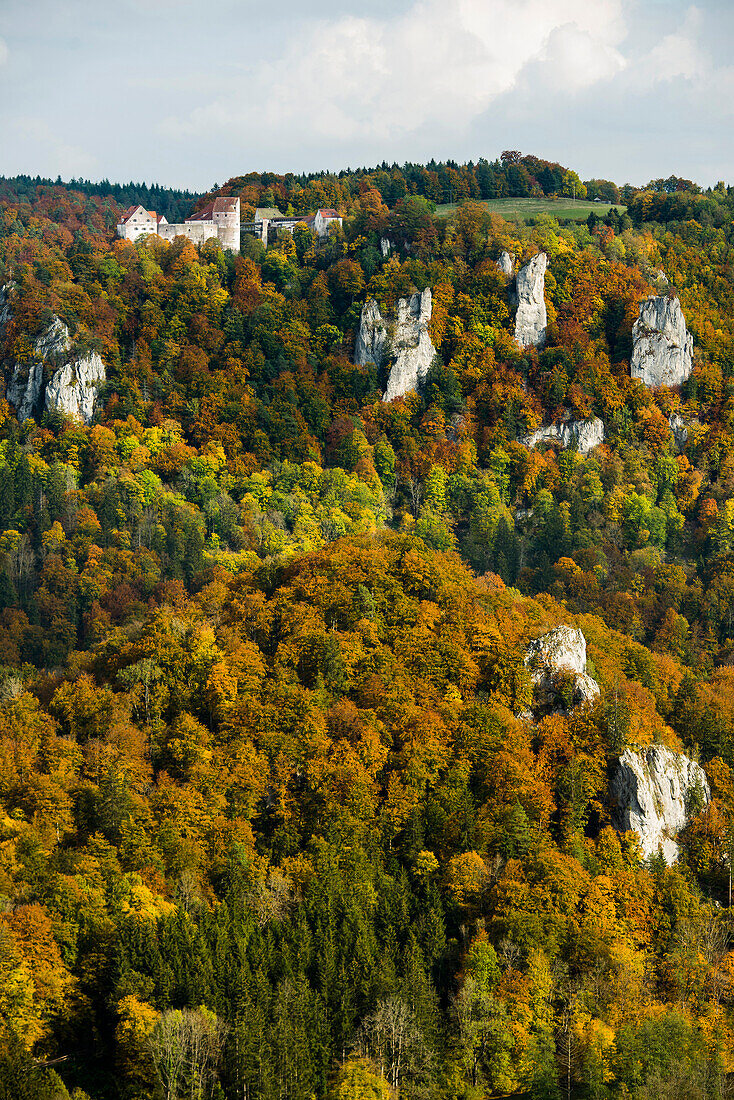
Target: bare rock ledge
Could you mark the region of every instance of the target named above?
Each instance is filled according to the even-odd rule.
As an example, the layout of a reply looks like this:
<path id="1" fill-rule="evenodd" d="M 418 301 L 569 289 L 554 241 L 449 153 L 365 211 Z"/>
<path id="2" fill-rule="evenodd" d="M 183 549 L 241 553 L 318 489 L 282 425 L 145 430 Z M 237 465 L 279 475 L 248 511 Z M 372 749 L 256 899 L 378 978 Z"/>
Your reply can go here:
<path id="1" fill-rule="evenodd" d="M 610 784 L 610 793 L 616 805 L 613 811 L 613 822 L 619 831 L 633 831 L 638 835 L 644 858 L 661 852 L 669 866 L 678 856 L 677 836 L 687 823 L 692 792 L 697 789 L 705 806 L 710 800 L 710 789 L 704 772 L 698 763 L 663 746 L 655 746 L 638 751 L 624 750 Z"/>

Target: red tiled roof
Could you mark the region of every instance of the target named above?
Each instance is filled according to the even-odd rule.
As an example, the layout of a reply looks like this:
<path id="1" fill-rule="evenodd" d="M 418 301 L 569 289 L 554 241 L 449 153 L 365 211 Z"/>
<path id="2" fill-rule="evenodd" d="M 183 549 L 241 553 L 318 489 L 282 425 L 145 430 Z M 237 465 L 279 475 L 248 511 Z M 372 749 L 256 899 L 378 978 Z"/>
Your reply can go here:
<path id="1" fill-rule="evenodd" d="M 213 212 L 213 205 L 210 205 L 195 213 L 186 218 L 186 222 L 212 220 Z"/>
<path id="2" fill-rule="evenodd" d="M 225 196 L 216 199 L 213 204 L 213 211 L 219 213 L 234 212 L 237 210 L 239 201 L 237 197 Z"/>
<path id="3" fill-rule="evenodd" d="M 334 218 L 339 216 L 336 210 L 332 208 L 320 208 L 319 212 L 321 213 L 322 217 L 327 218 Z"/>

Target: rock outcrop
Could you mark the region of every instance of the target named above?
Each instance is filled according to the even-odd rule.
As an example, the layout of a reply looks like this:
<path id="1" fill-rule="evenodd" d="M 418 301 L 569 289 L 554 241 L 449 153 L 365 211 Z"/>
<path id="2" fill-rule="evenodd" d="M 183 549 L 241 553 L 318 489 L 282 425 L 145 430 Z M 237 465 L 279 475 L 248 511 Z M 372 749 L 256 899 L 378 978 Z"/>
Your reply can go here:
<path id="1" fill-rule="evenodd" d="M 98 390 L 106 380 L 106 373 L 104 364 L 97 353 L 91 353 L 83 357 L 73 360 L 57 370 L 52 376 L 47 384 L 45 392 L 45 407 L 48 412 L 57 412 L 80 419 L 85 423 L 90 423 L 93 417 Z"/>
<path id="2" fill-rule="evenodd" d="M 642 381 L 645 385 L 651 387 L 681 385 L 690 375 L 692 368 L 693 337 L 688 333 L 678 298 L 660 297 L 649 297 L 639 305 L 640 315 L 633 325 L 633 349 L 631 363 L 631 376 Z"/>
<path id="3" fill-rule="evenodd" d="M 682 754 L 676 753 L 662 746 L 655 746 L 641 751 L 626 750 L 621 756 L 610 785 L 610 793 L 615 804 L 612 817 L 616 828 L 623 832 L 631 830 L 638 834 L 644 857 L 657 854 L 660 850 L 669 866 L 676 860 L 678 853 L 677 835 L 686 825 L 693 798 L 697 795 L 698 810 L 710 800 L 710 792 L 705 774 L 699 764 Z"/>
<path id="4" fill-rule="evenodd" d="M 563 624 L 536 639 L 528 646 L 524 663 L 530 672 L 534 688 L 534 710 L 567 712 L 575 706 L 586 703 L 593 704 L 599 698 L 600 692 L 598 684 L 586 671 L 586 640 L 581 630 Z"/>
<path id="5" fill-rule="evenodd" d="M 372 298 L 367 301 L 362 310 L 355 348 L 355 365 L 362 365 L 373 363 L 379 367 L 384 365 L 389 355 L 389 337 L 387 327 L 382 317 L 377 301 Z"/>
<path id="6" fill-rule="evenodd" d="M 389 401 L 417 389 L 419 382 L 427 375 L 436 354 L 428 329 L 432 311 L 431 289 L 398 300 L 395 318 L 388 323 L 383 318 L 376 301 L 370 298 L 363 309 L 355 349 L 355 363 L 362 364 L 371 362 L 379 366 L 391 365 L 384 401 Z"/>
<path id="7" fill-rule="evenodd" d="M 582 420 L 568 419 L 545 426 L 519 438 L 519 442 L 528 448 L 532 448 L 543 442 L 558 442 L 563 448 L 567 448 L 575 444 L 580 454 L 588 454 L 592 449 L 604 442 L 605 434 L 604 423 L 599 417 Z"/>
<path id="8" fill-rule="evenodd" d="M 32 346 L 32 354 L 24 361 L 11 360 L 6 366 L 6 398 L 15 409 L 19 420 L 23 421 L 32 416 L 38 420 L 44 411 L 76 417 L 87 424 L 92 420 L 98 389 L 107 380 L 104 363 L 96 352 L 81 354 L 75 351 L 67 326 L 55 315 L 49 324 L 36 338 Z M 7 288 L 0 292 L 0 334 L 11 318 L 11 309 Z"/>
<path id="9" fill-rule="evenodd" d="M 392 366 L 384 399 L 388 401 L 416 389 L 419 382 L 427 375 L 436 354 L 436 350 L 429 335 L 428 328 L 432 313 L 432 299 L 431 290 L 427 288 L 422 294 L 415 293 L 408 299 L 399 299 L 393 344 L 393 353 L 396 357 Z"/>
<path id="10" fill-rule="evenodd" d="M 684 449 L 689 437 L 688 427 L 685 422 L 679 414 L 674 413 L 669 416 L 669 423 L 673 437 L 676 451 L 680 454 Z"/>
<path id="11" fill-rule="evenodd" d="M 505 250 L 501 253 L 499 258 L 497 261 L 497 266 L 502 273 L 508 278 L 512 277 L 514 269 L 514 256 Z"/>
<path id="12" fill-rule="evenodd" d="M 11 319 L 11 315 L 10 292 L 13 284 L 4 284 L 0 286 L 0 340 L 4 337 L 5 328 Z"/>
<path id="13" fill-rule="evenodd" d="M 515 322 L 515 340 L 521 348 L 531 346 L 541 348 L 545 342 L 547 322 L 547 312 L 544 296 L 547 255 L 541 252 L 518 272 L 516 281 L 517 311 Z"/>

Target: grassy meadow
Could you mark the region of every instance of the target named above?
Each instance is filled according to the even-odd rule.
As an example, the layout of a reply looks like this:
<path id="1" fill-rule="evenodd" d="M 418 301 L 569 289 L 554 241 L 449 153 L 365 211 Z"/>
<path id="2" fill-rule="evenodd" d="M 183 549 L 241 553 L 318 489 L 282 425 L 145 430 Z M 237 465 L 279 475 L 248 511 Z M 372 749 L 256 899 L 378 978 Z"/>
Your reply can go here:
<path id="1" fill-rule="evenodd" d="M 543 214 L 548 214 L 556 218 L 585 221 L 593 210 L 601 218 L 608 213 L 613 204 L 566 198 L 506 198 L 494 200 L 484 200 L 482 204 L 505 219 L 527 222 Z M 457 209 L 459 204 L 441 204 L 436 207 L 437 216 L 449 216 Z M 617 204 L 618 211 L 623 212 L 627 208 Z"/>

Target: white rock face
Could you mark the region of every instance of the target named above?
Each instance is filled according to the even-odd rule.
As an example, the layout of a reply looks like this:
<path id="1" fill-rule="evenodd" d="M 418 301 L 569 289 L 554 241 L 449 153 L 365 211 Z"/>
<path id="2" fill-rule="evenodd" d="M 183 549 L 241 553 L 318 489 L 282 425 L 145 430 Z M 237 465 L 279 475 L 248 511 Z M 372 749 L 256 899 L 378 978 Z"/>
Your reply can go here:
<path id="1" fill-rule="evenodd" d="M 428 328 L 432 312 L 432 292 L 428 288 L 420 294 L 416 293 L 408 299 L 399 299 L 393 346 L 393 352 L 396 357 L 391 369 L 386 392 L 383 399 L 387 402 L 397 397 L 416 390 L 420 381 L 426 377 L 436 354 L 436 350 L 429 335 Z"/>
<path id="2" fill-rule="evenodd" d="M 355 347 L 355 365 L 362 365 L 373 363 L 378 366 L 382 366 L 387 360 L 389 352 L 389 339 L 387 327 L 383 319 L 376 299 L 370 298 L 362 309 L 359 330 Z"/>
<path id="3" fill-rule="evenodd" d="M 580 704 L 586 703 L 593 705 L 600 698 L 600 689 L 598 684 L 588 673 L 584 672 L 577 676 L 574 686 L 574 701 Z"/>
<path id="4" fill-rule="evenodd" d="M 514 256 L 505 250 L 501 253 L 496 265 L 502 273 L 508 278 L 512 277 L 514 269 Z"/>
<path id="5" fill-rule="evenodd" d="M 693 337 L 688 333 L 678 298 L 651 297 L 640 304 L 640 315 L 633 325 L 633 350 L 631 364 L 631 376 L 640 380 L 648 387 L 681 385 L 690 375 L 692 367 Z"/>
<path id="6" fill-rule="evenodd" d="M 670 866 L 678 856 L 677 834 L 685 827 L 687 819 L 687 799 L 696 787 L 700 787 L 705 804 L 710 800 L 710 791 L 705 774 L 699 764 L 685 756 L 661 746 L 656 746 L 640 751 L 627 750 L 622 754 L 610 785 L 611 796 L 616 802 L 613 819 L 616 828 L 622 832 L 632 830 L 638 834 L 644 857 L 657 854 L 659 849 Z"/>
<path id="7" fill-rule="evenodd" d="M 355 349 L 355 364 L 375 363 L 379 367 L 393 360 L 383 401 L 389 401 L 417 389 L 419 382 L 427 375 L 436 353 L 428 331 L 432 310 L 431 289 L 398 300 L 395 320 L 387 324 L 383 318 L 376 301 L 370 298 L 363 309 Z"/>
<path id="8" fill-rule="evenodd" d="M 80 419 L 85 423 L 91 422 L 94 412 L 94 407 L 99 387 L 107 380 L 104 364 L 97 352 L 68 363 L 56 371 L 47 384 L 45 394 L 45 406 L 48 412 L 57 412 Z"/>
<path id="9" fill-rule="evenodd" d="M 68 327 L 55 315 L 50 324 L 38 335 L 33 344 L 33 355 L 25 362 L 11 361 L 6 389 L 7 400 L 13 405 L 21 422 L 32 416 L 38 416 L 43 409 L 76 417 L 87 423 L 91 421 L 99 387 L 107 380 L 104 364 L 96 352 L 83 356 L 74 356 Z M 0 295 L 0 329 L 9 321 L 11 313 L 7 293 Z"/>
<path id="10" fill-rule="evenodd" d="M 586 641 L 581 629 L 563 625 L 550 631 L 531 642 L 528 648 L 524 662 L 531 674 L 537 705 L 545 708 L 564 709 L 559 698 L 558 683 L 561 674 L 573 676 L 573 705 L 596 702 L 600 695 L 599 685 L 586 671 Z"/>
<path id="11" fill-rule="evenodd" d="M 586 641 L 581 629 L 563 625 L 553 629 L 530 643 L 525 660 L 526 667 L 536 666 L 533 676 L 534 682 L 540 682 L 545 671 L 549 668 L 556 671 L 565 671 L 580 675 L 586 671 Z"/>
<path id="12" fill-rule="evenodd" d="M 519 438 L 519 442 L 530 449 L 542 442 L 559 442 L 564 449 L 575 444 L 580 454 L 588 454 L 592 449 L 604 442 L 605 434 L 604 423 L 600 418 L 596 417 L 586 420 L 566 420 L 551 424 Z"/>
<path id="13" fill-rule="evenodd" d="M 547 267 L 547 255 L 542 252 L 536 256 L 523 268 L 517 274 L 516 287 L 518 304 L 515 325 L 515 339 L 520 348 L 532 346 L 541 348 L 545 342 L 547 322 L 547 312 L 544 298 L 545 274 Z"/>

